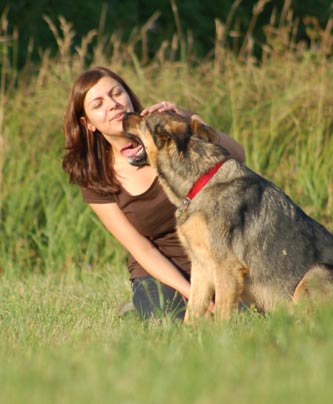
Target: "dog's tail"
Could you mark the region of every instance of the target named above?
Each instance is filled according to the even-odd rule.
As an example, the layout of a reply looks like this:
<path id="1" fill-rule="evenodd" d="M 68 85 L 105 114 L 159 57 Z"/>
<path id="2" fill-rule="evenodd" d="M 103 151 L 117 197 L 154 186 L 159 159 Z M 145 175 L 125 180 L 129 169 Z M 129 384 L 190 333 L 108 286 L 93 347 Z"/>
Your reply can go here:
<path id="1" fill-rule="evenodd" d="M 319 302 L 324 301 L 332 302 L 333 296 L 333 265 L 318 264 L 310 268 L 298 284 L 293 295 L 293 301 L 297 303 L 304 300 L 313 305 Z"/>

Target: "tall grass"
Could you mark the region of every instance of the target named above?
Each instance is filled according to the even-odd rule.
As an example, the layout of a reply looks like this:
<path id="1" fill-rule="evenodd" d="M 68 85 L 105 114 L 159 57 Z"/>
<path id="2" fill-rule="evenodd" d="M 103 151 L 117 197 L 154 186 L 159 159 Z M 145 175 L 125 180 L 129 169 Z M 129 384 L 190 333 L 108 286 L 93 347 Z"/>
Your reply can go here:
<path id="1" fill-rule="evenodd" d="M 2 43 L 1 121 L 1 267 L 6 271 L 65 271 L 76 262 L 84 266 L 95 265 L 99 266 L 112 261 L 117 245 L 101 227 L 81 201 L 79 189 L 69 186 L 60 166 L 63 147 L 61 128 L 64 110 L 72 81 L 86 67 L 89 44 L 98 33 L 97 47 L 91 53 L 91 65 L 104 64 L 119 72 L 134 88 L 145 106 L 165 98 L 198 112 L 212 125 L 229 133 L 244 145 L 247 153 L 247 164 L 276 182 L 310 214 L 332 229 L 332 171 L 331 156 L 333 151 L 332 130 L 332 61 L 326 55 L 333 50 L 329 23 L 327 29 L 313 37 L 312 49 L 304 49 L 294 42 L 294 23 L 286 7 L 278 24 L 272 19 L 272 25 L 266 27 L 267 42 L 263 48 L 264 56 L 261 63 L 256 62 L 251 51 L 251 31 L 254 23 L 250 26 L 245 39 L 246 43 L 236 55 L 228 50 L 223 39 L 232 28 L 217 24 L 215 59 L 193 63 L 193 56 L 179 61 L 174 59 L 177 46 L 184 46 L 184 37 L 161 45 L 161 50 L 149 64 L 141 63 L 133 52 L 142 39 L 139 34 L 148 30 L 136 30 L 131 43 L 123 44 L 113 36 L 105 38 L 101 30 L 89 32 L 73 55 L 70 50 L 74 33 L 72 25 L 60 16 L 58 24 L 45 17 L 59 46 L 59 54 L 51 59 L 47 50 L 42 56 L 40 66 L 28 64 L 17 78 L 8 58 L 8 47 L 15 46 L 14 36 L 6 32 L 5 15 L 2 19 L 2 36 L 11 39 Z M 254 11 L 254 21 L 265 3 L 260 1 Z"/>
<path id="2" fill-rule="evenodd" d="M 288 0 L 278 22 L 273 14 L 271 25 L 266 27 L 267 41 L 263 46 L 263 58 L 260 63 L 254 59 L 252 33 L 256 18 L 266 3 L 261 0 L 254 9 L 254 15 L 239 53 L 235 54 L 228 49 L 225 38 L 229 35 L 237 37 L 229 19 L 226 25 L 216 21 L 216 35 L 215 58 L 197 62 L 189 52 L 184 58 L 185 36 L 179 38 L 181 27 L 175 1 L 173 4 L 178 33 L 171 42 L 164 42 L 154 58 L 147 63 L 147 31 L 158 15 L 154 15 L 142 30 L 134 29 L 132 39 L 127 43 L 121 43 L 114 35 L 107 37 L 103 35 L 103 14 L 99 29 L 89 32 L 72 53 L 72 41 L 75 33 L 71 24 L 62 17 L 56 23 L 45 17 L 59 47 L 59 53 L 51 59 L 48 49 L 41 56 L 40 65 L 33 66 L 28 60 L 26 67 L 17 75 L 8 51 L 16 46 L 16 34 L 7 32 L 6 13 L 1 18 L 2 54 L 0 122 L 1 157 L 0 161 L 1 221 L 0 267 L 6 272 L 23 273 L 27 271 L 44 272 L 65 272 L 71 269 L 99 268 L 106 265 L 123 265 L 126 255 L 82 202 L 79 189 L 69 184 L 61 169 L 61 158 L 63 154 L 62 120 L 71 85 L 75 77 L 89 65 L 104 64 L 120 73 L 133 87 L 145 106 L 165 98 L 199 113 L 210 124 L 232 135 L 245 146 L 248 165 L 277 183 L 309 213 L 333 230 L 332 167 L 331 158 L 333 151 L 332 128 L 332 71 L 332 61 L 327 55 L 331 53 L 333 44 L 330 20 L 325 30 L 312 34 L 313 42 L 310 49 L 294 42 L 296 22 L 292 18 Z M 140 61 L 133 51 L 142 43 L 144 60 Z M 89 46 L 97 35 L 96 47 L 88 52 Z M 180 60 L 175 59 L 178 47 L 182 47 Z M 235 2 L 232 13 L 240 2 Z"/>

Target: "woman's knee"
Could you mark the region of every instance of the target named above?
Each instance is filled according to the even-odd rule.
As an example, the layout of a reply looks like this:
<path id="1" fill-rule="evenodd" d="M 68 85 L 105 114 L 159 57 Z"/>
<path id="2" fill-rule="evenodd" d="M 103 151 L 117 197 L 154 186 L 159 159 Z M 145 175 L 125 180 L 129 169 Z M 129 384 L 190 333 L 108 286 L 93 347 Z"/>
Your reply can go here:
<path id="1" fill-rule="evenodd" d="M 134 279 L 132 283 L 133 293 L 133 303 L 140 316 L 144 318 L 158 317 L 166 315 L 170 315 L 173 317 L 183 319 L 186 307 L 186 300 L 177 291 L 170 287 L 157 281 L 152 277 L 148 276 Z"/>

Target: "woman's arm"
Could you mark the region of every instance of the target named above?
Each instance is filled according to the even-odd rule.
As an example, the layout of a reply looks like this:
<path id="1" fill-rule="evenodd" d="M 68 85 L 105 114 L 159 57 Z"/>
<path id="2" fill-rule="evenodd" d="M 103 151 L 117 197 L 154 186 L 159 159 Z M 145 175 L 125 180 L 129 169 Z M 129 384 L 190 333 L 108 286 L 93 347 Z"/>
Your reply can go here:
<path id="1" fill-rule="evenodd" d="M 244 149 L 240 143 L 239 143 L 234 139 L 230 136 L 222 132 L 215 129 L 214 129 L 218 134 L 220 138 L 220 144 L 230 153 L 230 157 L 242 163 L 243 162 L 245 161 L 245 153 Z M 191 117 L 192 120 L 196 120 L 205 125 L 209 126 L 200 116 L 196 114 L 192 114 Z"/>
<path id="2" fill-rule="evenodd" d="M 245 152 L 243 146 L 230 136 L 219 131 L 217 131 L 220 137 L 220 141 L 222 146 L 230 153 L 230 157 L 236 160 L 241 163 L 245 161 Z"/>
<path id="3" fill-rule="evenodd" d="M 116 203 L 110 203 L 106 204 L 90 204 L 90 206 L 100 219 L 105 226 L 111 233 L 126 249 L 143 268 L 151 275 L 163 283 L 175 289 L 188 299 L 190 294 L 190 284 L 173 264 L 155 248 L 151 242 L 139 233 L 127 219 Z"/>

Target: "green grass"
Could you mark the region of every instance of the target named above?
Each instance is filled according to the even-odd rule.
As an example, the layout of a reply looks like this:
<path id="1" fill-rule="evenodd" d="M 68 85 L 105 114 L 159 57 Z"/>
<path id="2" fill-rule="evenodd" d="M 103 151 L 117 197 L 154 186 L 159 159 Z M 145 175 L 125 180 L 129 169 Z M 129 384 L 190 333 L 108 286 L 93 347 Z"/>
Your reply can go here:
<path id="1" fill-rule="evenodd" d="M 331 372 L 333 361 L 333 305 L 309 316 L 301 315 L 291 317 L 283 311 L 265 318 L 251 312 L 241 313 L 229 324 L 215 324 L 204 320 L 197 328 L 182 325 L 169 320 L 141 322 L 134 315 L 119 318 L 116 307 L 128 286 L 122 274 L 112 274 L 109 270 L 98 273 L 88 272 L 80 275 L 52 276 L 32 275 L 22 280 L 3 277 L 0 288 L 1 303 L 0 332 L 1 343 L 0 352 L 0 403 L 140 403 L 144 404 L 167 403 L 209 403 L 213 402 L 244 403 L 268 402 L 273 403 L 328 403 L 332 395 Z"/>

